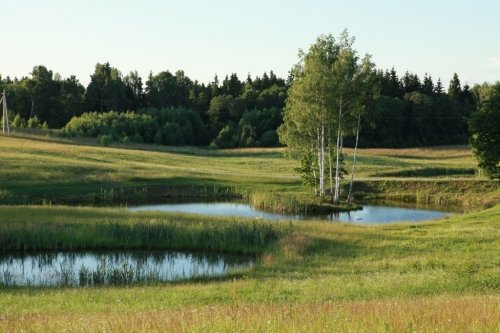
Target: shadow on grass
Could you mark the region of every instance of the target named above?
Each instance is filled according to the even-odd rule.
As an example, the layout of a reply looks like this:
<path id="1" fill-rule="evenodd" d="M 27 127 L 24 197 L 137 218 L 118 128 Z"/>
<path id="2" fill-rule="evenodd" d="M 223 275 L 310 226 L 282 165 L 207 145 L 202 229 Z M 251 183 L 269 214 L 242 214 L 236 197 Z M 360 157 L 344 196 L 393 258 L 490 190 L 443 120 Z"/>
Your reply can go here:
<path id="1" fill-rule="evenodd" d="M 476 169 L 472 168 L 450 168 L 428 167 L 421 167 L 423 168 L 409 169 L 399 171 L 382 173 L 377 173 L 377 176 L 382 177 L 426 177 L 449 176 L 472 175 L 476 174 Z"/>
<path id="2" fill-rule="evenodd" d="M 26 129 L 17 129 L 11 133 L 12 137 L 28 140 L 35 140 L 41 142 L 60 144 L 74 145 L 78 146 L 105 147 L 111 149 L 118 149 L 135 150 L 155 152 L 173 153 L 182 155 L 195 156 L 220 157 L 251 157 L 274 158 L 283 158 L 283 153 L 279 147 L 263 148 L 257 148 L 217 149 L 211 149 L 206 146 L 169 146 L 144 143 L 122 143 L 114 141 L 107 146 L 104 146 L 98 143 L 96 138 L 92 137 L 68 137 L 59 135 L 60 131 L 56 130 Z"/>
<path id="3" fill-rule="evenodd" d="M 46 185 L 33 183 L 27 184 L 5 184 L 4 188 L 9 192 L 9 196 L 0 198 L 0 204 L 39 204 L 44 203 L 77 205 L 75 204 L 94 205 L 120 205 L 136 203 L 146 203 L 165 200 L 171 198 L 209 198 L 242 197 L 235 186 L 212 179 L 202 179 L 178 177 L 170 178 L 144 179 L 137 178 L 124 182 L 100 182 L 90 183 L 78 182 L 68 183 L 63 180 Z"/>
<path id="4" fill-rule="evenodd" d="M 359 245 L 354 242 L 350 242 L 340 241 L 324 238 L 317 237 L 312 239 L 306 249 L 305 254 L 308 255 L 321 254 L 329 257 L 333 259 L 344 258 L 353 258 L 357 257 L 367 249 Z"/>

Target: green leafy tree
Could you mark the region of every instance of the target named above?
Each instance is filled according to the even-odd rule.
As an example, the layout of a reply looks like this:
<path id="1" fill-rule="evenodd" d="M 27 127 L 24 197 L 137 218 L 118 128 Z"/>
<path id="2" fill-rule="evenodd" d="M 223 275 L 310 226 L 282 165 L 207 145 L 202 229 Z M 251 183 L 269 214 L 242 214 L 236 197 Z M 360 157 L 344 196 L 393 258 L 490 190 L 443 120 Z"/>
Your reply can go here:
<path id="1" fill-rule="evenodd" d="M 124 111 L 128 108 L 127 93 L 127 89 L 120 72 L 108 63 L 102 64 L 97 63 L 95 67 L 95 71 L 91 76 L 91 80 L 86 90 L 85 99 L 89 109 L 102 112 L 110 110 L 120 111 Z"/>
<path id="2" fill-rule="evenodd" d="M 27 123 L 25 119 L 23 118 L 18 114 L 16 114 L 12 120 L 11 123 L 11 127 L 14 128 L 23 128 L 27 127 Z"/>
<path id="3" fill-rule="evenodd" d="M 484 169 L 491 178 L 500 178 L 500 83 L 496 83 L 491 89 L 487 98 L 482 101 L 478 110 L 473 115 L 470 121 L 470 130 L 472 135 L 471 144 L 474 154 L 478 161 L 481 168 Z"/>
<path id="4" fill-rule="evenodd" d="M 363 99 L 369 94 L 364 95 L 368 85 L 364 82 L 373 70 L 369 55 L 360 63 L 356 52 L 352 47 L 354 41 L 345 30 L 341 35 L 338 42 L 331 35 L 319 37 L 306 54 L 301 51 L 299 64 L 294 68 L 294 78 L 288 93 L 283 124 L 279 129 L 280 140 L 289 147 L 291 153 L 298 155 L 301 159 L 310 158 L 311 154 L 317 157 L 317 168 L 312 177 L 318 181 L 316 191 L 320 196 L 326 193 L 325 176 L 329 172 L 332 197 L 333 202 L 339 201 L 339 192 L 341 171 L 343 136 L 347 133 L 356 132 L 357 119 L 362 110 Z"/>
<path id="5" fill-rule="evenodd" d="M 30 116 L 36 115 L 40 121 L 48 121 L 51 127 L 58 127 L 63 126 L 66 119 L 61 112 L 60 93 L 61 80 L 54 80 L 54 74 L 44 66 L 35 66 L 31 74 L 31 78 L 23 80 L 23 84 L 25 84 L 30 95 L 31 102 L 30 109 Z"/>
<path id="6" fill-rule="evenodd" d="M 34 116 L 28 120 L 27 125 L 28 128 L 42 128 L 42 124 L 41 124 L 39 119 L 36 115 Z"/>
<path id="7" fill-rule="evenodd" d="M 234 100 L 233 95 L 220 95 L 212 98 L 208 111 L 209 121 L 209 128 L 213 135 L 215 135 L 220 132 L 220 130 L 226 126 L 231 118 L 231 111 L 233 110 Z"/>
<path id="8" fill-rule="evenodd" d="M 144 106 L 145 102 L 145 96 L 144 92 L 142 79 L 139 75 L 136 70 L 131 72 L 125 76 L 123 80 L 126 88 L 126 94 L 129 105 L 129 110 L 136 110 Z"/>
<path id="9" fill-rule="evenodd" d="M 228 125 L 224 127 L 213 141 L 213 144 L 218 148 L 233 148 L 235 147 L 236 137 L 237 134 L 233 126 Z"/>
<path id="10" fill-rule="evenodd" d="M 84 100 L 85 88 L 83 87 L 75 76 L 71 76 L 61 82 L 60 94 L 59 96 L 61 108 L 60 113 L 60 126 L 64 126 L 73 116 L 79 116 L 85 111 L 84 107 Z"/>

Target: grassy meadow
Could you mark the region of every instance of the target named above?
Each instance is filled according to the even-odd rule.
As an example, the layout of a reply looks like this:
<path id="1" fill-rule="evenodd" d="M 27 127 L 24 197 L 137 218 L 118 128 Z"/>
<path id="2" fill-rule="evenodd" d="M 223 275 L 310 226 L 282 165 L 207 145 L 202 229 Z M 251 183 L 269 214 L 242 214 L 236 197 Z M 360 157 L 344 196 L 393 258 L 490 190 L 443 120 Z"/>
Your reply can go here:
<path id="1" fill-rule="evenodd" d="M 410 149 L 368 149 L 360 151 L 355 195 L 360 199 L 380 199 L 455 205 L 467 209 L 466 213 L 428 222 L 365 226 L 326 222 L 270 222 L 263 220 L 152 212 L 132 212 L 120 207 L 82 207 L 92 203 L 118 204 L 142 195 L 145 201 L 157 194 L 162 199 L 170 197 L 239 196 L 250 200 L 271 202 L 277 198 L 299 198 L 307 194 L 293 170 L 298 162 L 283 156 L 283 149 L 244 149 L 219 151 L 188 147 L 178 148 L 143 145 L 100 147 L 91 139 L 63 139 L 45 132 L 26 132 L 0 138 L 0 247 L 2 251 L 21 250 L 154 248 L 252 254 L 258 260 L 252 268 L 235 272 L 226 277 L 189 281 L 86 288 L 0 286 L 0 332 L 156 332 L 305 332 L 498 332 L 500 328 L 500 184 L 481 177 L 467 147 L 445 147 Z"/>
<path id="2" fill-rule="evenodd" d="M 192 147 L 170 147 L 135 144 L 117 144 L 111 148 L 97 145 L 96 140 L 87 138 L 71 139 L 61 138 L 51 132 L 25 131 L 14 134 L 10 137 L 1 137 L 0 148 L 3 166 L 0 170 L 0 204 L 47 204 L 116 205 L 156 200 L 161 202 L 170 197 L 201 198 L 237 197 L 250 200 L 254 205 L 276 209 L 294 207 L 300 202 L 312 201 L 310 195 L 312 190 L 304 188 L 300 179 L 294 171 L 299 162 L 285 156 L 282 148 L 262 149 L 212 150 Z M 495 204 L 498 193 L 498 182 L 492 182 L 481 176 L 469 149 L 464 146 L 451 146 L 414 149 L 368 149 L 359 151 L 354 194 L 359 199 L 391 199 L 440 204 L 444 203 L 470 207 L 490 206 Z M 350 170 L 351 150 L 346 149 L 346 168 Z"/>

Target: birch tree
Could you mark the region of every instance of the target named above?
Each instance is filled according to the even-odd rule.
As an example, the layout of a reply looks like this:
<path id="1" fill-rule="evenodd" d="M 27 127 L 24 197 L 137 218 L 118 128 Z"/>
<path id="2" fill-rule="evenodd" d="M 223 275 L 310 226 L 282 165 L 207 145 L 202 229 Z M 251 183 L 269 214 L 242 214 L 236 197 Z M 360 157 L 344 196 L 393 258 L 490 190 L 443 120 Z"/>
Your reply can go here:
<path id="1" fill-rule="evenodd" d="M 357 121 L 353 121 L 356 110 L 360 110 L 360 100 L 363 95 L 362 91 L 366 88 L 363 81 L 365 65 L 359 65 L 359 58 L 356 52 L 352 47 L 354 41 L 345 30 L 337 42 L 332 35 L 320 36 L 310 48 L 307 53 L 299 52 L 300 61 L 294 68 L 293 73 L 295 78 L 290 88 L 284 115 L 284 122 L 278 131 L 281 142 L 287 145 L 290 152 L 299 156 L 303 161 L 302 166 L 306 165 L 314 175 L 308 177 L 309 181 L 313 179 L 317 181 L 315 188 L 317 194 L 323 196 L 326 192 L 325 174 L 329 173 L 330 193 L 332 197 L 332 202 L 337 203 L 339 199 L 343 138 L 344 134 L 349 134 L 355 131 Z M 309 162 L 312 155 L 317 156 L 315 164 Z M 365 57 L 368 61 L 363 60 L 363 64 L 371 63 L 369 57 Z M 303 163 L 305 158 L 309 158 L 308 163 Z"/>
<path id="2" fill-rule="evenodd" d="M 380 94 L 380 83 L 377 78 L 375 70 L 375 65 L 371 60 L 371 55 L 366 55 L 361 62 L 359 74 L 357 77 L 357 86 L 362 87 L 359 92 L 359 96 L 356 101 L 353 114 L 353 118 L 357 118 L 355 130 L 355 144 L 354 148 L 350 182 L 348 194 L 346 201 L 349 203 L 351 199 L 353 184 L 355 173 L 356 157 L 361 127 L 361 117 L 365 115 L 373 104 L 374 99 Z"/>
<path id="3" fill-rule="evenodd" d="M 317 182 L 316 191 L 318 195 L 324 195 L 326 191 L 325 175 L 328 165 L 327 153 L 331 136 L 331 106 L 333 102 L 331 68 L 338 55 L 339 48 L 332 36 L 320 36 L 307 53 L 299 52 L 300 63 L 292 70 L 295 78 L 289 90 L 284 115 L 284 123 L 279 130 L 280 140 L 287 145 L 290 151 L 300 157 L 303 165 L 316 166 L 310 171 L 314 173 L 313 177 Z M 306 163 L 305 159 L 309 159 L 312 155 L 316 156 L 316 163 Z"/>

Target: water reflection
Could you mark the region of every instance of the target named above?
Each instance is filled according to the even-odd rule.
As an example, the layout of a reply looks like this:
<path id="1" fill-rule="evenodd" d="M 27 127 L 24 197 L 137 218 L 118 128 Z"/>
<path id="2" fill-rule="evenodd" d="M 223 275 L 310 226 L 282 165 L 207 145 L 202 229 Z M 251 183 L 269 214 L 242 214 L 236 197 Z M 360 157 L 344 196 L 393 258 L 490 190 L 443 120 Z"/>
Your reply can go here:
<path id="1" fill-rule="evenodd" d="M 233 269 L 252 266 L 252 260 L 247 257 L 225 255 L 194 253 L 147 251 L 134 251 L 132 252 L 60 252 L 27 254 L 15 253 L 0 254 L 0 284 L 25 286 L 29 285 L 40 286 L 68 285 L 72 286 L 103 285 L 112 284 L 116 285 L 146 282 L 170 281 L 200 277 L 220 276 L 227 273 Z"/>
<path id="2" fill-rule="evenodd" d="M 381 224 L 402 221 L 408 221 L 413 222 L 424 221 L 442 217 L 450 213 L 445 211 L 416 208 L 368 205 L 364 205 L 362 210 L 349 212 L 322 214 L 313 214 L 309 215 L 273 213 L 259 210 L 248 204 L 243 203 L 225 202 L 203 202 L 199 203 L 177 203 L 137 206 L 128 208 L 133 211 L 152 211 L 175 212 L 193 213 L 207 215 L 232 216 L 236 216 L 252 218 L 261 218 L 273 220 L 321 220 L 347 222 L 361 224 Z"/>

